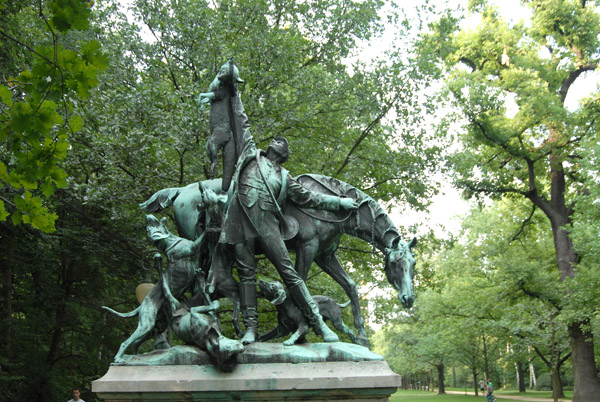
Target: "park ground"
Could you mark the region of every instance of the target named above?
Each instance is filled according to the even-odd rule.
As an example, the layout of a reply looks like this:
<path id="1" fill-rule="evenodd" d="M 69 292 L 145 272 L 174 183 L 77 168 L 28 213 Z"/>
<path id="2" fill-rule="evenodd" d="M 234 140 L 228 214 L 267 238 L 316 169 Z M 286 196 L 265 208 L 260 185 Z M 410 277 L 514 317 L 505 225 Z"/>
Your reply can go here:
<path id="1" fill-rule="evenodd" d="M 391 396 L 389 402 L 486 402 L 485 395 L 475 396 L 473 392 L 466 392 L 463 390 L 451 389 L 446 391 L 446 395 L 438 395 L 437 392 L 405 390 L 400 390 Z M 525 393 L 520 393 L 514 390 L 502 390 L 494 392 L 498 402 L 524 401 L 535 402 L 553 402 L 551 391 L 529 391 Z M 573 392 L 564 391 L 568 399 L 559 399 L 563 402 L 569 402 Z"/>

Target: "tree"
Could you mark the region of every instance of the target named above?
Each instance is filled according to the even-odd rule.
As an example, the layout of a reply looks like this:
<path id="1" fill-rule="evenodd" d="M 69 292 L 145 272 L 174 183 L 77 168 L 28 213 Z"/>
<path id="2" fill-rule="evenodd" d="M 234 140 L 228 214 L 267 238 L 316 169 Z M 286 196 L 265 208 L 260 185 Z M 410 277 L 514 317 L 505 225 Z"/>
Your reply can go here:
<path id="1" fill-rule="evenodd" d="M 291 156 L 286 166 L 293 175 L 308 172 L 335 176 L 362 189 L 379 201 L 411 204 L 422 209 L 434 189 L 429 183 L 428 172 L 437 168 L 433 157 L 438 149 L 428 144 L 424 130 L 414 130 L 412 123 L 422 118 L 417 112 L 413 117 L 408 111 L 420 109 L 416 96 L 418 70 L 405 60 L 389 57 L 374 60 L 372 64 L 356 63 L 350 72 L 344 63 L 358 41 L 368 39 L 380 30 L 377 12 L 381 4 L 375 1 L 315 2 L 296 4 L 292 2 L 222 1 L 214 3 L 180 1 L 164 7 L 164 3 L 140 1 L 132 8 L 140 24 L 150 32 L 151 38 L 145 42 L 140 36 L 139 28 L 128 23 L 124 16 L 119 17 L 108 2 L 106 11 L 113 19 L 103 25 L 102 42 L 115 59 L 92 99 L 85 104 L 87 125 L 78 136 L 78 143 L 90 162 L 81 163 L 81 174 L 88 178 L 81 188 L 88 200 L 106 196 L 95 189 L 96 183 L 112 182 L 131 190 L 110 196 L 141 202 L 160 188 L 184 185 L 204 178 L 208 168 L 204 145 L 209 134 L 207 110 L 200 112 L 194 100 L 199 92 L 204 92 L 220 66 L 233 54 L 245 83 L 241 88 L 241 97 L 249 117 L 252 132 L 259 146 L 265 146 L 272 137 L 284 134 L 290 142 Z M 348 267 L 356 283 L 387 284 L 382 273 L 372 274 L 373 267 L 382 264 L 365 243 L 349 240 L 338 255 L 342 261 L 353 261 Z M 310 288 L 328 290 L 332 286 L 320 281 L 325 275 L 311 276 Z M 118 57 L 125 50 L 125 57 Z"/>
<path id="2" fill-rule="evenodd" d="M 13 224 L 25 223 L 49 233 L 53 230 L 57 216 L 48 206 L 47 201 L 57 188 L 64 188 L 66 184 L 66 173 L 60 164 L 66 157 L 69 146 L 69 138 L 82 127 L 82 118 L 72 111 L 77 98 L 85 98 L 97 83 L 97 73 L 104 68 L 106 61 L 99 50 L 98 41 L 69 41 L 69 34 L 74 30 L 88 28 L 91 3 L 60 1 L 30 3 L 25 1 L 19 1 L 3 4 L 2 28 L 0 32 L 3 75 L 0 90 L 0 180 L 3 186 L 0 202 L 0 221 L 5 221 L 10 215 Z"/>
<path id="3" fill-rule="evenodd" d="M 499 380 L 503 366 L 511 370 L 501 376 L 510 384 L 514 366 L 529 362 L 529 348 L 533 348 L 538 357 L 546 365 L 554 383 L 554 391 L 557 398 L 562 396 L 561 367 L 570 358 L 570 349 L 565 323 L 567 319 L 558 289 L 561 287 L 553 255 L 553 245 L 550 229 L 541 210 L 529 218 L 527 225 L 522 226 L 522 222 L 530 213 L 525 203 L 511 200 L 504 200 L 487 204 L 485 208 L 475 207 L 463 221 L 461 235 L 453 242 L 442 248 L 425 263 L 436 267 L 428 289 L 421 290 L 416 305 L 409 313 L 416 318 L 411 321 L 411 339 L 416 339 L 409 344 L 410 354 L 403 350 L 398 351 L 421 362 L 429 357 L 422 344 L 431 341 L 439 351 L 446 350 L 444 362 L 457 362 L 469 368 L 475 390 L 480 378 Z M 395 339 L 393 335 L 386 333 L 385 339 Z M 392 348 L 387 355 L 394 356 L 396 351 Z M 408 338 L 400 334 L 400 339 Z"/>
<path id="4" fill-rule="evenodd" d="M 550 231 L 541 212 L 529 217 L 528 225 L 522 226 L 522 222 L 529 213 L 523 202 L 504 200 L 493 203 L 482 211 L 475 211 L 463 223 L 464 237 L 452 252 L 453 257 L 446 257 L 450 264 L 446 270 L 456 271 L 452 267 L 460 259 L 476 269 L 458 273 L 459 285 L 454 285 L 452 292 L 458 293 L 458 310 L 463 314 L 471 314 L 483 323 L 485 331 L 509 346 L 510 353 L 504 359 L 516 365 L 527 359 L 526 349 L 532 347 L 551 373 L 556 398 L 563 397 L 560 368 L 571 356 L 564 324 L 566 320 L 561 301 L 556 289 L 561 287 L 558 275 L 555 269 Z"/>
<path id="5" fill-rule="evenodd" d="M 598 102 L 597 96 L 582 102 L 576 110 L 569 110 L 565 103 L 574 82 L 587 72 L 598 68 L 599 52 L 599 16 L 596 1 L 533 0 L 523 2 L 531 9 L 531 24 L 519 23 L 511 26 L 485 1 L 471 2 L 471 11 L 481 13 L 481 23 L 475 30 L 457 30 L 453 17 L 445 17 L 434 27 L 435 32 L 424 39 L 428 49 L 435 48 L 448 68 L 448 90 L 466 122 L 461 136 L 462 149 L 449 160 L 455 172 L 455 183 L 470 194 L 485 194 L 493 197 L 516 196 L 529 200 L 532 209 L 540 209 L 551 224 L 558 271 L 562 281 L 568 282 L 579 274 L 579 256 L 568 232 L 574 218 L 573 209 L 575 196 L 585 190 L 580 170 L 583 147 L 592 138 L 597 138 L 599 128 L 596 117 Z M 567 323 L 571 342 L 575 386 L 574 401 L 592 401 L 600 391 L 600 381 L 597 376 L 589 315 L 579 315 Z M 508 113 L 509 100 L 514 100 L 515 112 Z M 577 298 L 578 290 L 574 289 L 566 298 Z"/>
<path id="6" fill-rule="evenodd" d="M 221 64 L 234 54 L 246 83 L 242 88 L 242 99 L 250 117 L 253 134 L 262 147 L 273 136 L 285 134 L 292 145 L 291 174 L 309 172 L 333 175 L 364 189 L 379 200 L 405 202 L 424 207 L 432 190 L 424 173 L 436 168 L 432 157 L 438 150 L 428 145 L 423 130 L 410 130 L 411 123 L 421 118 L 407 113 L 417 107 L 415 90 L 420 73 L 408 63 L 385 56 L 369 65 L 356 63 L 351 72 L 344 62 L 359 42 L 379 33 L 379 1 L 295 2 L 243 0 L 245 1 L 177 2 L 138 1 L 132 9 L 152 38 L 142 37 L 140 26 L 130 23 L 115 1 L 101 1 L 93 5 L 89 29 L 76 25 L 76 32 L 48 34 L 37 7 L 24 3 L 2 15 L 10 24 L 3 25 L 2 62 L 2 76 L 16 77 L 26 69 L 36 76 L 38 102 L 46 92 L 54 97 L 53 126 L 44 128 L 65 148 L 61 154 L 55 152 L 51 172 L 63 172 L 53 185 L 58 188 L 41 203 L 52 216 L 55 232 L 47 234 L 27 226 L 0 222 L 0 242 L 3 253 L 2 314 L 10 340 L 0 355 L 0 379 L 5 399 L 57 400 L 74 383 L 84 388 L 84 400 L 94 400 L 87 390 L 89 382 L 105 372 L 120 342 L 131 332 L 136 321 L 117 318 L 99 310 L 101 304 L 125 311 L 136 307 L 133 291 L 154 248 L 145 239 L 143 212 L 136 205 L 161 188 L 179 186 L 206 178 L 205 141 L 209 134 L 207 111 L 200 112 L 193 98 L 205 90 Z M 350 261 L 354 281 L 387 287 L 382 274 L 371 269 L 382 261 L 364 244 L 349 240 L 339 254 L 343 261 Z M 343 302 L 343 291 L 326 276 L 313 269 L 310 284 L 313 293 L 328 294 Z M 36 50 L 38 45 L 50 45 L 46 58 L 74 62 L 31 69 L 47 60 L 39 61 L 6 34 Z M 16 138 L 10 111 L 16 102 L 26 102 L 16 90 L 8 98 L 2 89 L 3 114 L 9 134 Z M 82 83 L 44 78 L 48 72 L 68 74 L 68 66 L 82 68 L 89 65 L 91 70 L 80 70 Z M 55 2 L 43 5 L 44 15 L 60 15 L 60 22 L 81 16 Z M 10 177 L 10 169 L 18 169 L 13 157 L 6 146 L 0 152 Z M 108 66 L 97 78 L 98 87 L 91 89 L 93 67 Z M 10 201 L 21 189 L 5 186 L 1 195 Z M 265 265 L 260 274 L 272 279 L 273 270 Z M 100 49 L 82 45 L 92 40 L 102 45 Z M 24 215 L 7 203 L 7 213 Z M 37 20 L 36 30 L 20 28 Z M 81 65 L 74 51 L 81 57 L 93 54 Z M 53 46 L 55 38 L 67 51 Z M 384 119 L 397 113 L 399 120 Z M 315 143 L 323 149 L 315 153 Z"/>

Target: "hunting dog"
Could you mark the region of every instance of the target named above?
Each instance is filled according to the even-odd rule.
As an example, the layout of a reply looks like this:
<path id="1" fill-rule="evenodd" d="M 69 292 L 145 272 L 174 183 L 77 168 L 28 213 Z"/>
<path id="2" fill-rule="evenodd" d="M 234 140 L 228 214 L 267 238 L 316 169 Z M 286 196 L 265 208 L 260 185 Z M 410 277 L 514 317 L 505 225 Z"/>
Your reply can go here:
<path id="1" fill-rule="evenodd" d="M 227 338 L 220 333 L 220 323 L 215 313 L 219 308 L 219 302 L 215 300 L 209 304 L 191 307 L 175 298 L 171 292 L 168 277 L 163 274 L 162 278 L 166 301 L 166 307 L 169 311 L 167 318 L 172 329 L 186 344 L 198 346 L 205 351 L 214 359 L 217 366 L 223 371 L 231 371 L 237 363 L 236 356 L 245 350 L 242 342 Z"/>
<path id="2" fill-rule="evenodd" d="M 152 215 L 146 215 L 147 234 L 161 253 L 167 257 L 167 268 L 164 274 L 167 278 L 173 296 L 178 299 L 182 297 L 186 291 L 195 285 L 198 278 L 196 270 L 198 263 L 197 255 L 204 239 L 202 235 L 194 242 L 171 234 L 166 227 L 164 217 L 160 222 Z M 147 340 L 165 331 L 168 324 L 166 313 L 164 308 L 165 296 L 164 282 L 162 277 L 152 289 L 137 309 L 127 313 L 121 313 L 103 305 L 102 308 L 124 318 L 132 317 L 138 315 L 138 326 L 129 338 L 122 343 L 115 357 L 115 362 L 120 363 L 124 362 L 123 356 L 130 345 L 134 346 L 134 354 L 138 353 L 139 347 Z M 189 301 L 192 303 L 205 304 L 203 288 Z"/>
<path id="3" fill-rule="evenodd" d="M 296 343 L 305 343 L 305 337 L 309 330 L 309 326 L 304 317 L 301 311 L 287 294 L 283 285 L 279 281 L 270 282 L 266 282 L 260 279 L 258 296 L 266 299 L 276 306 L 278 314 L 278 326 L 274 329 L 259 337 L 259 341 L 267 341 L 271 339 L 282 337 L 292 333 L 291 337 L 282 343 L 283 345 L 290 346 Z M 343 323 L 341 309 L 348 306 L 350 302 L 341 305 L 336 302 L 329 296 L 313 296 L 314 301 L 318 304 L 320 312 L 324 320 L 330 320 L 335 328 L 341 332 L 349 336 L 352 342 L 356 344 L 356 339 L 354 333 Z"/>

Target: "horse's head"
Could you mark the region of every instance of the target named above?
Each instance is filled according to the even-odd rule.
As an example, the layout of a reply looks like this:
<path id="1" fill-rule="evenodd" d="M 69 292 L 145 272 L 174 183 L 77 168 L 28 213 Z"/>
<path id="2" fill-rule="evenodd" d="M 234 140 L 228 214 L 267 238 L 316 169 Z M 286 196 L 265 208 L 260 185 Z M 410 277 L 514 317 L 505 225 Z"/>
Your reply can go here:
<path id="1" fill-rule="evenodd" d="M 385 251 L 385 271 L 387 279 L 399 293 L 399 298 L 402 304 L 406 308 L 411 308 L 415 298 L 413 287 L 414 268 L 416 261 L 412 254 L 411 249 L 418 243 L 415 237 L 408 244 L 397 237 Z"/>

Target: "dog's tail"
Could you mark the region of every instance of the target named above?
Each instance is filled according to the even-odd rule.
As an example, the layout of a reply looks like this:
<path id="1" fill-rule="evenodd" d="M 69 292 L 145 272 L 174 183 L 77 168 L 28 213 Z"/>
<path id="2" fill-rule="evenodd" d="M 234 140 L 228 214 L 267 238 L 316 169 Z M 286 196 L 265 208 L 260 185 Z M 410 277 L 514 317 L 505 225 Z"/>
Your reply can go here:
<path id="1" fill-rule="evenodd" d="M 174 201 L 179 195 L 183 188 L 182 187 L 178 188 L 166 188 L 158 191 L 154 194 L 146 201 L 138 205 L 146 212 L 159 212 L 163 210 L 172 205 Z"/>
<path id="2" fill-rule="evenodd" d="M 140 310 L 142 306 L 140 305 L 139 307 L 132 311 L 125 313 L 121 313 L 114 310 L 106 306 L 101 306 L 102 308 L 103 309 L 108 311 L 123 318 L 127 318 L 132 317 L 138 315 Z"/>
<path id="3" fill-rule="evenodd" d="M 351 302 L 350 300 L 345 303 L 343 304 L 336 303 L 340 308 L 344 308 L 348 306 Z"/>

